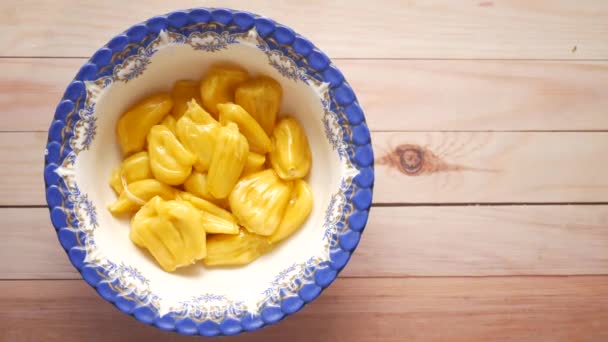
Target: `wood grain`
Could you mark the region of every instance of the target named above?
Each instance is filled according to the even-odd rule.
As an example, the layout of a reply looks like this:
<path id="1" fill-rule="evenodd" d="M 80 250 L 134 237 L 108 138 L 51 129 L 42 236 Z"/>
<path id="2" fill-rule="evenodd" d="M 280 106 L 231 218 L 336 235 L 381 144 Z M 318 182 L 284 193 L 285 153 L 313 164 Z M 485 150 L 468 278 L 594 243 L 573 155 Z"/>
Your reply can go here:
<path id="1" fill-rule="evenodd" d="M 56 233 L 50 221 L 49 212 L 47 208 L 0 208 L 0 214 L 3 219 L 3 227 L 0 231 L 0 279 L 79 279 L 80 275 L 70 263 L 68 258 L 58 241 Z M 22 257 L 16 259 L 18 255 Z"/>
<path id="2" fill-rule="evenodd" d="M 0 159 L 3 164 L 0 168 L 0 206 L 13 205 L 38 205 L 45 204 L 44 183 L 42 173 L 44 166 L 44 147 L 46 143 L 46 133 L 34 133 L 2 132 L 0 135 Z"/>
<path id="3" fill-rule="evenodd" d="M 604 108 L 608 108 L 608 63 L 604 62 L 495 61 L 397 60 L 393 61 L 339 60 L 337 64 L 352 85 L 366 113 L 368 124 L 372 130 L 399 131 L 455 131 L 570 130 L 608 130 L 608 117 Z"/>
<path id="4" fill-rule="evenodd" d="M 504 1 L 472 1 L 458 0 L 411 1 L 389 0 L 373 6 L 365 1 L 337 1 L 277 2 L 268 0 L 249 2 L 234 0 L 208 0 L 203 5 L 211 7 L 231 7 L 261 13 L 287 25 L 309 38 L 332 57 L 381 58 L 520 58 L 587 59 L 608 58 L 608 3 L 602 0 L 561 1 L 539 0 L 533 2 L 516 0 Z M 0 42 L 3 56 L 89 56 L 112 37 L 136 23 L 153 16 L 177 9 L 201 6 L 201 1 L 187 0 L 168 2 L 159 0 L 147 1 L 145 6 L 127 1 L 113 0 L 101 2 L 90 0 L 31 1 L 5 0 L 0 5 Z M 353 43 L 354 36 L 360 43 Z"/>
<path id="5" fill-rule="evenodd" d="M 466 276 L 608 274 L 608 206 L 534 206 L 472 207 L 406 207 L 374 208 L 359 247 L 342 276 L 350 277 Z M 79 279 L 80 277 L 70 264 L 57 240 L 46 209 L 6 209 L 0 209 L 0 217 L 4 218 L 4 228 L 0 230 L 0 279 Z M 17 254 L 24 257 L 14 259 Z"/>
<path id="6" fill-rule="evenodd" d="M 608 277 L 460 278 L 368 279 L 340 279 L 316 301 L 280 324 L 250 334 L 223 339 L 229 341 L 341 341 L 468 341 L 481 340 L 504 341 L 601 341 L 608 338 L 608 327 L 605 323 L 608 318 Z M 91 341 L 192 341 L 195 339 L 163 332 L 147 327 L 121 313 L 100 298 L 83 281 L 2 281 L 0 285 L 0 341 Z"/>
<path id="7" fill-rule="evenodd" d="M 489 203 L 512 202 L 524 203 L 543 202 L 603 202 L 608 200 L 608 183 L 603 166 L 608 164 L 608 157 L 605 152 L 608 148 L 608 132 L 585 133 L 567 132 L 552 133 L 548 132 L 457 132 L 439 133 L 397 132 L 393 133 L 377 133 L 372 136 L 376 158 L 376 185 L 374 191 L 374 201 L 378 203 Z"/>
<path id="8" fill-rule="evenodd" d="M 608 132 L 575 133 L 571 132 L 548 133 L 538 132 L 399 132 L 395 133 L 373 132 L 372 136 L 377 160 L 376 165 L 377 175 L 374 192 L 374 203 L 500 203 L 507 202 L 530 203 L 565 203 L 608 202 L 608 179 L 602 165 L 608 165 Z M 6 166 L 0 170 L 0 205 L 45 205 L 43 180 L 41 173 L 46 132 L 6 132 L 0 134 L 0 160 L 6 161 Z M 414 150 L 424 152 L 424 157 L 410 162 L 430 169 L 416 175 L 404 174 L 400 168 L 400 157 L 404 153 L 396 153 L 395 148 L 404 144 L 413 146 Z M 390 165 L 382 158 L 390 154 L 396 164 Z"/>
<path id="9" fill-rule="evenodd" d="M 47 131 L 55 113 L 55 109 L 68 85 L 84 62 L 82 59 L 4 59 L 0 58 L 0 72 L 3 76 L 0 80 L 0 112 L 3 118 L 0 124 L 0 131 Z"/>
<path id="10" fill-rule="evenodd" d="M 521 206 L 487 207 L 468 206 L 464 207 L 399 207 L 373 208 L 361 243 L 344 274 L 351 276 L 471 276 L 536 275 L 602 274 L 608 273 L 608 206 Z"/>
<path id="11" fill-rule="evenodd" d="M 608 81 L 608 62 L 486 61 L 406 60 L 335 60 L 338 66 L 354 88 L 365 111 L 370 128 L 374 130 L 438 131 L 465 130 L 608 130 L 608 115 L 604 112 L 608 105 L 607 87 Z M 46 131 L 65 87 L 86 59 L 60 59 L 0 58 L 0 112 L 6 118 L 0 122 L 0 131 Z"/>
<path id="12" fill-rule="evenodd" d="M 601 0 L 560 1 L 488 0 L 386 0 L 372 4 L 368 1 L 290 1 L 192 0 L 131 2 L 115 0 L 0 0 L 0 156 L 0 218 L 0 341 L 118 341 L 139 342 L 200 340 L 159 331 L 124 315 L 103 300 L 79 278 L 58 243 L 45 207 L 44 187 L 42 173 L 46 133 L 57 103 L 65 88 L 84 60 L 112 37 L 138 21 L 179 8 L 202 6 L 232 7 L 261 13 L 288 25 L 311 40 L 332 57 L 356 91 L 371 128 L 376 157 L 375 203 L 361 244 L 345 271 L 321 298 L 281 324 L 251 334 L 222 339 L 228 341 L 608 341 L 608 182 L 606 175 L 608 139 L 608 2 Z M 547 205 L 560 202 L 578 205 Z M 483 203 L 488 206 L 457 205 Z"/>

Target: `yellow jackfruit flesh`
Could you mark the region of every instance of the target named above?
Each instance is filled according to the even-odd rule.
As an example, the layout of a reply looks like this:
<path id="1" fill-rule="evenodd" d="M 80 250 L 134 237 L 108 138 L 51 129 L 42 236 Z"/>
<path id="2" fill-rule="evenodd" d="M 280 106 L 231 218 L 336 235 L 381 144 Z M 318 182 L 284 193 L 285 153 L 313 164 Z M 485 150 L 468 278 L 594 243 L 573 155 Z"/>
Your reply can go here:
<path id="1" fill-rule="evenodd" d="M 196 209 L 201 213 L 201 226 L 207 233 L 222 234 L 237 234 L 239 229 L 234 216 L 230 212 L 219 207 L 210 202 L 192 195 L 192 194 L 186 192 L 182 192 L 176 196 L 176 200 L 186 203 Z"/>
<path id="2" fill-rule="evenodd" d="M 202 103 L 200 96 L 200 83 L 196 81 L 188 80 L 179 80 L 174 84 L 171 95 L 174 104 L 171 113 L 175 119 L 179 119 L 186 111 L 188 107 L 187 103 L 193 100 L 199 103 Z"/>
<path id="3" fill-rule="evenodd" d="M 270 139 L 264 130 L 256 120 L 240 106 L 233 103 L 225 103 L 216 105 L 219 111 L 219 119 L 221 124 L 225 125 L 231 122 L 237 124 L 241 133 L 246 137 L 252 152 L 264 154 L 271 150 L 271 143 Z"/>
<path id="4" fill-rule="evenodd" d="M 288 237 L 300 228 L 309 216 L 311 212 L 313 204 L 313 200 L 312 191 L 309 185 L 304 180 L 298 179 L 294 181 L 293 189 L 291 193 L 290 199 L 280 223 L 276 231 L 268 238 L 271 243 L 275 244 Z"/>
<path id="5" fill-rule="evenodd" d="M 179 119 L 176 126 L 177 136 L 189 152 L 190 151 L 196 158 L 194 168 L 200 172 L 204 172 L 208 170 L 213 152 L 218 131 L 220 127 L 218 124 L 211 124 L 201 125 L 197 124 L 186 115 Z"/>
<path id="6" fill-rule="evenodd" d="M 202 218 L 202 227 L 207 233 L 218 234 L 237 234 L 239 231 L 239 226 L 235 223 L 218 216 L 213 215 L 208 212 L 204 211 L 200 211 Z"/>
<path id="7" fill-rule="evenodd" d="M 138 103 L 121 116 L 117 123 L 116 130 L 119 144 L 121 147 L 123 154 L 127 155 L 144 150 L 147 134 L 153 126 L 158 124 L 170 111 L 173 105 L 171 97 L 167 94 L 158 94 L 153 96 L 149 97 Z"/>
<path id="8" fill-rule="evenodd" d="M 257 121 L 269 136 L 274 129 L 276 118 L 280 108 L 282 99 L 282 89 L 279 83 L 270 77 L 264 76 L 260 76 L 249 80 L 238 86 L 235 91 L 235 103 L 242 107 Z"/>
<path id="9" fill-rule="evenodd" d="M 217 118 L 218 114 L 217 104 L 230 102 L 234 102 L 234 93 L 237 86 L 247 80 L 248 76 L 247 71 L 237 66 L 231 65 L 217 65 L 211 67 L 201 83 L 200 89 L 201 93 L 202 104 L 205 109 Z"/>
<path id="10" fill-rule="evenodd" d="M 307 137 L 304 130 L 298 122 L 298 121 L 291 117 L 286 117 L 279 121 L 273 132 L 272 141 L 273 146 L 269 156 L 270 163 L 281 179 L 289 180 L 306 177 L 311 167 L 312 157 Z"/>
<path id="11" fill-rule="evenodd" d="M 126 159 L 112 172 L 109 184 L 119 197 L 108 208 L 113 215 L 131 213 L 130 238 L 135 245 L 147 250 L 164 270 L 170 272 L 201 260 L 207 266 L 239 266 L 252 262 L 300 229 L 311 214 L 313 203 L 312 189 L 304 179 L 310 172 L 312 158 L 309 142 L 300 123 L 290 116 L 277 121 L 282 102 L 283 90 L 278 82 L 267 76 L 250 77 L 245 69 L 229 64 L 211 66 L 201 82 L 182 80 L 176 82 L 170 94 L 157 94 L 140 101 L 121 116 L 116 125 L 117 140 Z"/>
<path id="12" fill-rule="evenodd" d="M 236 266 L 245 265 L 253 261 L 271 249 L 271 246 L 267 239 L 261 236 L 247 232 L 245 229 L 241 229 L 237 235 L 229 235 L 219 234 L 209 236 L 207 240 L 207 255 L 203 262 L 206 266 Z"/>
<path id="13" fill-rule="evenodd" d="M 243 177 L 253 173 L 258 172 L 263 170 L 266 159 L 267 158 L 263 155 L 252 152 L 248 154 L 247 160 L 242 173 L 241 177 Z"/>
<path id="14" fill-rule="evenodd" d="M 176 120 L 172 115 L 168 115 L 161 121 L 160 125 L 162 125 L 168 128 L 174 134 L 176 134 Z"/>
<path id="15" fill-rule="evenodd" d="M 188 202 L 196 208 L 200 210 L 221 218 L 235 224 L 237 223 L 236 219 L 233 214 L 209 201 L 198 197 L 186 192 L 181 192 L 177 195 L 177 199 Z"/>
<path id="16" fill-rule="evenodd" d="M 188 117 L 195 123 L 200 125 L 215 124 L 219 124 L 219 122 L 199 105 L 195 100 L 192 100 L 187 103 L 187 109 L 184 114 L 184 116 Z"/>
<path id="17" fill-rule="evenodd" d="M 246 228 L 250 232 L 265 236 L 269 236 L 275 232 L 279 225 L 290 199 L 293 183 L 284 181 L 279 178 L 274 170 L 271 169 L 252 174 L 243 178 L 237 183 L 229 197 L 229 201 L 231 209 L 239 224 Z"/>
<path id="18" fill-rule="evenodd" d="M 162 125 L 155 125 L 150 131 L 148 138 L 148 145 L 150 160 L 150 167 L 155 178 L 164 183 L 171 185 L 178 185 L 183 183 L 191 173 L 192 167 L 196 160 L 195 156 L 182 145 L 169 128 Z"/>
<path id="19" fill-rule="evenodd" d="M 245 165 L 249 151 L 249 146 L 246 139 L 239 131 L 237 125 L 230 122 L 227 126 L 219 128 L 216 140 L 216 147 L 214 150 L 209 169 L 207 178 L 209 191 L 215 198 L 224 198 L 228 196 L 237 182 Z"/>
<path id="20" fill-rule="evenodd" d="M 177 190 L 155 179 L 145 179 L 130 183 L 121 193 L 118 199 L 112 204 L 108 208 L 113 215 L 136 211 L 137 210 L 153 197 L 158 196 L 166 200 L 174 199 L 177 194 Z"/>
<path id="21" fill-rule="evenodd" d="M 189 204 L 173 200 L 165 201 L 159 197 L 154 197 L 136 213 L 131 222 L 130 239 L 138 246 L 146 248 L 165 271 L 173 271 L 179 267 L 190 265 L 206 256 L 206 237 L 205 230 L 201 227 L 202 217 L 201 213 Z"/>
<path id="22" fill-rule="evenodd" d="M 224 208 L 228 208 L 228 202 L 226 198 L 222 199 L 217 199 L 212 196 L 208 188 L 207 174 L 196 171 L 193 171 L 189 178 L 185 181 L 184 186 L 184 190 L 196 196 L 206 200 L 213 203 L 220 207 Z"/>
<path id="23" fill-rule="evenodd" d="M 110 181 L 110 185 L 119 196 L 122 193 L 124 186 L 123 184 L 128 184 L 140 180 L 153 178 L 153 176 L 149 164 L 149 157 L 147 151 L 143 151 L 132 155 L 124 160 L 118 168 L 113 171 Z"/>

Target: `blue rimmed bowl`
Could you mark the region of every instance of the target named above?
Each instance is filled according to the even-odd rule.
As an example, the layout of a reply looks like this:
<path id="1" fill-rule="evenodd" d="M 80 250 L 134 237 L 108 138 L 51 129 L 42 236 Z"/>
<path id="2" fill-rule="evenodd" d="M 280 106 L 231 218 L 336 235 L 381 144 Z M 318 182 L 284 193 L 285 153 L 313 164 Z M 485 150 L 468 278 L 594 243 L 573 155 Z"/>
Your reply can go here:
<path id="1" fill-rule="evenodd" d="M 316 298 L 336 277 L 345 266 L 359 242 L 371 206 L 374 175 L 370 134 L 354 92 L 328 57 L 310 42 L 287 27 L 258 15 L 226 9 L 205 9 L 201 8 L 176 12 L 152 18 L 113 38 L 84 64 L 66 90 L 57 108 L 49 132 L 45 155 L 44 177 L 51 220 L 62 246 L 85 281 L 95 288 L 101 296 L 122 311 L 147 324 L 189 335 L 229 335 L 255 330 L 291 315 Z M 116 198 L 107 183 L 112 170 L 119 165 L 121 157 L 114 130 L 117 119 L 127 108 L 146 95 L 161 91 L 169 91 L 176 80 L 202 78 L 209 66 L 218 62 L 233 62 L 246 68 L 252 74 L 266 74 L 280 82 L 285 92 L 280 112 L 298 117 L 308 134 L 313 155 L 313 166 L 308 180 L 313 190 L 315 203 L 311 216 L 304 227 L 273 251 L 245 267 L 226 269 L 207 269 L 199 264 L 175 273 L 165 273 L 128 239 L 129 222 L 112 217 L 105 207 Z"/>

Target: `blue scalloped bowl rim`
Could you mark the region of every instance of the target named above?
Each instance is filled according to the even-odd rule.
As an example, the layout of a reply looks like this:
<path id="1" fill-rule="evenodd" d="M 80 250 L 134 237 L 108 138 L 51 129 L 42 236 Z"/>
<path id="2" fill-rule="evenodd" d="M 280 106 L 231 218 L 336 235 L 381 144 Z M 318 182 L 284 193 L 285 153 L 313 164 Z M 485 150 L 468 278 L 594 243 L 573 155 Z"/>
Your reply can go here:
<path id="1" fill-rule="evenodd" d="M 59 241 L 74 266 L 86 282 L 94 288 L 102 298 L 116 306 L 119 310 L 146 324 L 152 324 L 162 330 L 175 331 L 184 335 L 200 335 L 204 336 L 233 335 L 247 331 L 253 331 L 275 323 L 297 312 L 320 295 L 331 284 L 346 265 L 357 246 L 368 219 L 369 210 L 371 206 L 374 181 L 374 160 L 370 134 L 363 112 L 352 89 L 342 74 L 325 54 L 312 43 L 286 26 L 277 23 L 271 19 L 252 13 L 223 8 L 196 8 L 187 10 L 180 10 L 154 17 L 135 25 L 113 38 L 95 53 L 80 69 L 67 88 L 57 108 L 49 130 L 46 148 L 44 173 L 46 196 L 52 224 L 56 230 Z M 351 159 L 358 172 L 353 181 L 350 199 L 352 210 L 343 226 L 336 249 L 331 251 L 329 261 L 321 268 L 314 269 L 314 282 L 302 285 L 295 296 L 284 298 L 277 305 L 265 307 L 258 315 L 245 314 L 240 319 L 226 318 L 219 323 L 211 320 L 196 322 L 188 318 L 177 318 L 171 313 L 161 316 L 153 308 L 145 305 L 137 307 L 134 302 L 117 295 L 111 283 L 102 283 L 99 270 L 84 263 L 85 253 L 76 247 L 81 235 L 65 228 L 73 223 L 77 224 L 74 217 L 70 217 L 72 205 L 66 196 L 65 185 L 56 170 L 70 154 L 70 147 L 64 143 L 73 135 L 70 115 L 83 106 L 79 99 L 87 95 L 83 81 L 96 80 L 105 75 L 111 74 L 114 57 L 130 47 L 142 45 L 148 33 L 158 33 L 162 30 L 178 30 L 195 23 L 213 23 L 223 27 L 227 25 L 243 32 L 254 27 L 262 38 L 291 51 L 299 57 L 298 66 L 304 66 L 313 72 L 316 79 L 330 84 L 330 95 L 343 114 L 341 125 L 352 132 L 347 143 L 353 147 Z"/>

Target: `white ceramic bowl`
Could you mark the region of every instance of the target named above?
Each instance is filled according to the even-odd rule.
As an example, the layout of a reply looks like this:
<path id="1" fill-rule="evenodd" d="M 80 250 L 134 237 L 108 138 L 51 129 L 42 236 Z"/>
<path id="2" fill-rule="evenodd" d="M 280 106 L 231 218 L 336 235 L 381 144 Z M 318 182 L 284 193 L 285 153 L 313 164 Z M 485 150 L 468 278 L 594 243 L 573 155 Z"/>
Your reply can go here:
<path id="1" fill-rule="evenodd" d="M 185 334 L 219 335 L 253 330 L 278 321 L 317 297 L 347 263 L 360 238 L 371 202 L 373 182 L 373 159 L 369 131 L 355 96 L 339 71 L 323 53 L 289 28 L 253 14 L 223 9 L 194 9 L 152 18 L 115 37 L 86 63 L 66 90 L 49 131 L 45 169 L 46 192 L 52 220 L 62 245 L 85 280 L 97 289 L 101 296 L 140 321 Z M 105 208 L 116 199 L 107 182 L 112 170 L 118 166 L 122 158 L 116 139 L 115 126 L 120 115 L 133 104 L 148 95 L 162 91 L 168 92 L 175 81 L 183 79 L 200 80 L 215 62 L 233 62 L 247 69 L 252 75 L 265 74 L 277 80 L 285 91 L 280 113 L 296 116 L 307 131 L 313 156 L 313 165 L 308 180 L 314 192 L 314 208 L 305 226 L 275 249 L 247 266 L 235 268 L 209 269 L 199 264 L 170 273 L 163 272 L 145 252 L 133 245 L 128 237 L 129 221 L 115 218 Z"/>

